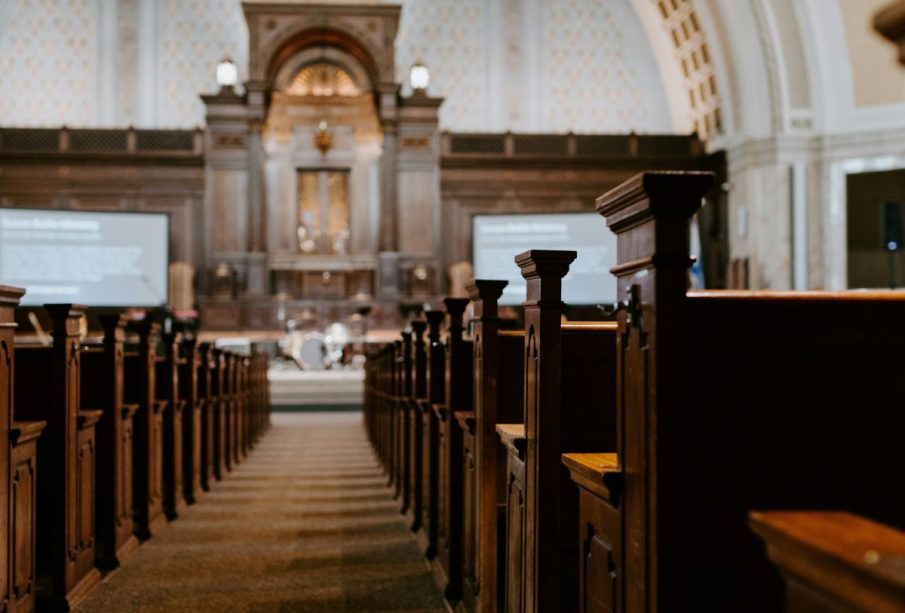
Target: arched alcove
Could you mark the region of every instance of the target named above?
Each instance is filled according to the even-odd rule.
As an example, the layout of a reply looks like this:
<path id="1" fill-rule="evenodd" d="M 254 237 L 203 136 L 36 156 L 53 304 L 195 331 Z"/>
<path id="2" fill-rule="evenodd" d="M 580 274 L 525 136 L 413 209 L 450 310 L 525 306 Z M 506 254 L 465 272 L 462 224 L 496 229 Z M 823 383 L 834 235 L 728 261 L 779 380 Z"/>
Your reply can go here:
<path id="1" fill-rule="evenodd" d="M 376 220 L 373 213 L 379 206 L 379 194 L 373 178 L 378 175 L 382 151 L 383 133 L 375 102 L 372 71 L 352 45 L 343 47 L 303 33 L 286 43 L 294 52 L 290 56 L 278 51 L 276 57 L 282 57 L 281 64 L 272 68 L 271 88 L 263 131 L 264 165 L 268 219 L 268 244 L 271 251 L 289 256 L 341 258 L 376 252 Z M 278 273 L 277 283 L 287 283 L 286 292 L 295 293 L 299 288 L 289 286 L 289 281 Z M 311 42 L 310 46 L 297 46 L 300 40 Z M 370 288 L 356 288 L 365 294 Z"/>

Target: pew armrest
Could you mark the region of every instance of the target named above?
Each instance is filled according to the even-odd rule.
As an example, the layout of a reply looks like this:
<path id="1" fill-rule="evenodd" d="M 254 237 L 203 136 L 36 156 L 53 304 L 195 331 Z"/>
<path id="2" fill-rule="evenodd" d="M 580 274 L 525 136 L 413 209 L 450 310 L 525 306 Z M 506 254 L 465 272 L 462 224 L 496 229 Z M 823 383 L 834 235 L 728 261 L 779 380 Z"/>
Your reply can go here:
<path id="1" fill-rule="evenodd" d="M 77 420 L 77 426 L 80 431 L 93 426 L 103 417 L 103 409 L 86 409 L 78 411 Z"/>
<path id="2" fill-rule="evenodd" d="M 617 453 L 574 453 L 562 455 L 562 461 L 569 471 L 573 482 L 604 500 L 614 507 L 618 507 L 623 489 L 623 476 L 618 464 Z"/>
<path id="3" fill-rule="evenodd" d="M 527 446 L 527 440 L 525 434 L 525 428 L 524 424 L 497 424 L 496 430 L 503 444 L 510 453 L 515 453 L 520 460 L 524 460 Z"/>
<path id="4" fill-rule="evenodd" d="M 432 409 L 437 416 L 440 420 L 445 422 L 448 411 L 446 406 L 443 404 L 435 403 L 431 405 Z"/>
<path id="5" fill-rule="evenodd" d="M 784 575 L 802 583 L 832 599 L 860 610 L 905 611 L 905 532 L 887 526 L 847 512 L 776 511 L 766 512 L 754 511 L 749 514 L 749 526 L 765 542 L 768 558 L 782 570 Z"/>
<path id="6" fill-rule="evenodd" d="M 131 419 L 138 410 L 140 405 L 136 403 L 123 403 L 121 410 L 121 415 L 122 419 Z"/>
<path id="7" fill-rule="evenodd" d="M 10 432 L 10 442 L 12 446 L 17 446 L 38 438 L 48 423 L 45 421 L 15 421 L 11 423 Z"/>
<path id="8" fill-rule="evenodd" d="M 152 405 L 153 412 L 158 414 L 163 412 L 168 402 L 167 400 L 155 400 Z"/>
<path id="9" fill-rule="evenodd" d="M 468 411 L 456 411 L 454 415 L 461 428 L 468 433 L 473 435 L 475 432 L 475 427 L 476 421 L 474 412 Z"/>

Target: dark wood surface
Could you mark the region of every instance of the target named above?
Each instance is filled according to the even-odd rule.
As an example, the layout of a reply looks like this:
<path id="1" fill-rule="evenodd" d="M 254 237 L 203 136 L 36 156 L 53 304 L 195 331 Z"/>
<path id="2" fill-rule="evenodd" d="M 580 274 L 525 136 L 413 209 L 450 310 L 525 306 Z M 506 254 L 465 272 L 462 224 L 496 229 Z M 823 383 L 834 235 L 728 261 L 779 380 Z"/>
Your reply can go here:
<path id="1" fill-rule="evenodd" d="M 511 611 L 703 611 L 828 610 L 884 610 L 877 599 L 901 595 L 897 576 L 872 568 L 854 584 L 860 544 L 851 542 L 872 521 L 889 525 L 872 531 L 895 543 L 891 530 L 904 529 L 905 499 L 894 487 L 905 475 L 905 468 L 889 460 L 897 449 L 905 418 L 897 409 L 898 348 L 905 344 L 905 295 L 898 292 L 782 292 L 688 291 L 689 221 L 714 181 L 708 173 L 645 173 L 600 198 L 597 207 L 618 239 L 616 274 L 619 300 L 615 323 L 562 322 L 561 281 L 574 254 L 533 250 L 516 258 L 528 283 L 523 335 L 496 334 L 497 367 L 487 353 L 484 298 L 474 286 L 473 338 L 465 338 L 458 315 L 465 305 L 447 299 L 450 321 L 445 340 L 438 331 L 443 313 L 428 311 L 430 354 L 422 435 L 423 532 L 437 531 L 438 578 L 452 607 L 484 611 L 481 534 L 492 520 L 506 548 L 482 555 L 505 561 L 502 595 L 488 606 Z M 497 409 L 494 428 L 507 462 L 502 481 L 484 467 L 482 432 L 489 429 L 488 405 Z M 504 376 L 506 345 L 520 370 L 524 424 L 503 422 L 504 399 L 514 395 L 512 370 Z M 388 377 L 391 398 L 402 389 L 394 344 L 372 354 L 374 380 Z M 385 465 L 401 461 L 390 418 L 386 436 L 372 436 Z M 824 509 L 812 529 L 783 509 Z M 783 575 L 774 568 L 748 524 L 748 512 L 761 509 L 752 521 Z M 820 568 L 832 560 L 834 574 L 806 575 L 795 563 Z M 501 486 L 489 502 L 480 496 L 484 479 Z M 844 520 L 838 511 L 860 514 L 870 520 Z M 832 530 L 848 530 L 846 538 L 831 539 Z M 456 571 L 462 574 L 461 592 L 454 591 Z M 500 501 L 508 507 L 501 529 Z M 466 362 L 456 348 L 469 347 Z M 382 412 L 392 418 L 392 402 Z"/>
<path id="2" fill-rule="evenodd" d="M 791 613 L 814 611 L 905 611 L 905 532 L 850 513 L 838 511 L 754 511 L 749 514 L 750 527 L 764 542 L 769 559 L 781 570 L 786 586 L 785 610 Z"/>
<path id="3" fill-rule="evenodd" d="M 618 596 L 622 610 L 715 610 L 760 611 L 782 608 L 783 584 L 747 526 L 746 513 L 753 509 L 846 509 L 901 528 L 905 499 L 889 484 L 901 481 L 903 469 L 889 458 L 905 420 L 896 407 L 897 351 L 905 340 L 905 296 L 899 293 L 791 293 L 687 292 L 688 221 L 713 179 L 705 174 L 646 173 L 601 198 L 599 209 L 618 238 L 617 288 L 625 303 L 619 314 L 619 411 L 621 438 L 618 451 L 624 490 L 619 506 L 622 557 L 615 571 L 625 592 Z"/>
<path id="4" fill-rule="evenodd" d="M 136 537 L 149 538 L 164 525 L 164 500 L 171 511 L 181 493 L 191 494 L 193 503 L 201 486 L 202 442 L 210 433 L 204 433 L 203 407 L 212 390 L 211 347 L 199 347 L 175 334 L 159 338 L 159 325 L 146 321 L 132 322 L 128 341 L 125 318 L 120 312 L 100 315 L 103 337 L 83 339 L 80 329 L 84 308 L 72 304 L 45 305 L 46 316 L 53 323 L 50 344 L 28 336 L 16 347 L 15 309 L 23 290 L 0 286 L 0 446 L 0 455 L 7 463 L 0 473 L 1 579 L 4 611 L 73 610 L 101 583 L 101 570 L 112 571 L 140 545 Z M 241 461 L 268 423 L 267 358 L 254 346 L 249 357 L 228 352 L 218 357 L 232 360 L 232 392 L 234 403 L 233 449 L 222 447 L 223 455 Z M 198 431 L 187 441 L 178 439 L 183 419 L 168 425 L 177 430 L 164 437 L 164 419 L 168 407 L 178 402 L 194 408 L 190 426 Z M 180 465 L 180 450 L 192 461 Z M 204 363 L 209 371 L 197 383 Z M 164 463 L 164 447 L 171 457 Z"/>
<path id="5" fill-rule="evenodd" d="M 96 563 L 101 569 L 115 568 L 138 547 L 138 541 L 134 534 L 133 513 L 133 420 L 138 404 L 127 404 L 124 399 L 125 374 L 124 369 L 124 349 L 126 318 L 119 312 L 99 316 L 104 332 L 102 346 L 83 350 L 81 365 L 81 401 L 83 406 L 101 408 L 104 413 L 97 430 L 97 503 L 96 510 L 97 530 Z"/>
<path id="6" fill-rule="evenodd" d="M 180 350 L 182 357 L 178 370 L 178 387 L 179 397 L 185 401 L 182 417 L 182 479 L 184 500 L 190 504 L 195 503 L 202 491 L 201 482 L 203 423 L 203 406 L 205 401 L 199 392 L 199 376 L 202 360 L 196 338 L 182 339 Z"/>
<path id="7" fill-rule="evenodd" d="M 446 315 L 442 310 L 429 310 L 424 313 L 428 324 L 428 361 L 427 400 L 424 404 L 425 422 L 423 462 L 428 469 L 425 473 L 426 508 L 425 521 L 427 536 L 427 558 L 434 559 L 438 552 L 438 544 L 441 537 L 441 524 L 443 517 L 441 510 L 441 492 L 444 488 L 442 464 L 443 459 L 440 423 L 441 419 L 434 407 L 444 406 L 446 395 L 445 375 L 446 369 L 445 363 L 446 359 L 445 348 L 441 340 L 441 327 Z"/>
<path id="8" fill-rule="evenodd" d="M 133 501 L 135 533 L 141 539 L 148 539 L 164 522 L 163 508 L 163 422 L 162 407 L 156 396 L 156 376 L 157 348 L 160 326 L 156 323 L 143 321 L 130 323 L 130 328 L 137 336 L 136 342 L 125 354 L 125 392 L 127 402 L 138 404 L 138 409 L 133 419 Z"/>
<path id="9" fill-rule="evenodd" d="M 519 421 L 522 410 L 522 369 L 518 367 L 523 343 L 511 342 L 507 346 L 500 337 L 499 299 L 507 282 L 477 279 L 467 286 L 472 303 L 472 334 L 474 341 L 474 434 L 466 433 L 464 467 L 466 477 L 464 503 L 465 522 L 463 536 L 465 552 L 462 599 L 468 609 L 490 612 L 500 610 L 503 603 L 498 577 L 501 568 L 505 568 L 505 549 L 498 545 L 503 540 L 497 530 L 500 523 L 498 506 L 505 503 L 506 456 L 495 431 L 501 415 L 506 423 Z M 507 396 L 501 391 L 508 388 L 512 393 Z"/>
<path id="10" fill-rule="evenodd" d="M 173 333 L 162 334 L 162 354 L 158 356 L 156 381 L 157 387 L 157 398 L 163 402 L 163 502 L 166 515 L 169 520 L 176 519 L 186 506 L 183 485 L 183 413 L 186 407 L 186 400 L 180 396 L 179 374 L 181 365 L 184 359 L 181 353 L 181 335 Z"/>
<path id="11" fill-rule="evenodd" d="M 411 520 L 411 529 L 416 533 L 422 528 L 424 509 L 424 469 L 425 465 L 423 451 L 426 414 L 422 410 L 422 404 L 427 396 L 427 353 L 424 335 L 427 328 L 427 321 L 419 319 L 411 321 L 412 337 L 412 357 L 413 379 L 412 394 L 410 398 L 410 419 L 409 442 L 411 502 L 409 513 Z"/>
<path id="12" fill-rule="evenodd" d="M 874 23 L 874 28 L 881 34 L 895 44 L 898 48 L 898 57 L 901 64 L 905 65 L 905 1 L 901 0 L 896 0 L 886 5 L 882 10 L 875 14 Z"/>
<path id="13" fill-rule="evenodd" d="M 46 420 L 18 421 L 15 414 L 15 309 L 24 293 L 22 289 L 0 285 L 0 534 L 0 583 L 7 610 L 14 612 L 29 612 L 34 610 L 37 578 L 35 563 L 36 540 L 37 466 L 37 441 L 46 426 Z"/>
<path id="14" fill-rule="evenodd" d="M 33 345 L 19 347 L 15 354 L 15 394 L 16 418 L 26 421 L 47 421 L 47 429 L 38 440 L 36 464 L 42 468 L 37 483 L 36 516 L 36 606 L 63 610 L 75 607 L 100 583 L 101 575 L 95 565 L 96 526 L 95 521 L 95 475 L 96 449 L 95 426 L 102 413 L 102 409 L 81 407 L 80 374 L 79 321 L 84 309 L 78 305 L 61 304 L 45 306 L 53 324 L 51 348 Z"/>

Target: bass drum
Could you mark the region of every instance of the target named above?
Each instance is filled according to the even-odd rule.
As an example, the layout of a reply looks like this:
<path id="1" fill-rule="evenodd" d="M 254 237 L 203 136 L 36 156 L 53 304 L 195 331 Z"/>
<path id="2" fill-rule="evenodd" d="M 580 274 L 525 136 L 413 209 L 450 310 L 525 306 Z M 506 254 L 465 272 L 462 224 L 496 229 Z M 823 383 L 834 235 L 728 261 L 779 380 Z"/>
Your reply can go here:
<path id="1" fill-rule="evenodd" d="M 323 338 L 319 335 L 309 335 L 300 345 L 297 358 L 303 368 L 310 370 L 324 370 L 328 365 L 328 350 Z"/>

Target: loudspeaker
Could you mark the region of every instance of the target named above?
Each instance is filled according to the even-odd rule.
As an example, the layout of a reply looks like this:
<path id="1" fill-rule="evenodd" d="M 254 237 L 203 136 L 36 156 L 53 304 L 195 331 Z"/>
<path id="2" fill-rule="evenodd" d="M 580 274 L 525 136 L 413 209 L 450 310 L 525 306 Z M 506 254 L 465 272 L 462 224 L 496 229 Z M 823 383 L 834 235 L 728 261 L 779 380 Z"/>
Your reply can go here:
<path id="1" fill-rule="evenodd" d="M 882 248 L 888 251 L 898 251 L 903 248 L 902 231 L 902 202 L 887 201 L 882 203 Z"/>

